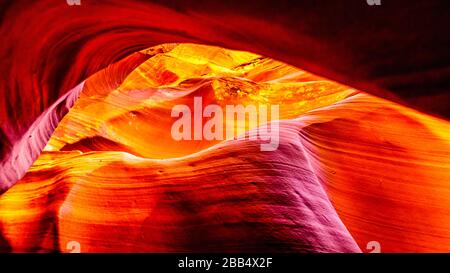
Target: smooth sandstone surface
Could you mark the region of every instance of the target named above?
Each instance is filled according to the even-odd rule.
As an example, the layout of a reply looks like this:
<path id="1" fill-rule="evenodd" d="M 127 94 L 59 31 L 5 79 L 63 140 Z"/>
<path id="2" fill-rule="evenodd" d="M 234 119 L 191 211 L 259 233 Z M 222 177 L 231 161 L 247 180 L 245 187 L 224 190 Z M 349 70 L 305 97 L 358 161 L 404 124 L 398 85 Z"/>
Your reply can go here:
<path id="1" fill-rule="evenodd" d="M 165 44 L 137 52 L 97 73 L 72 90 L 33 125 L 32 138 L 21 141 L 16 163 L 9 169 L 15 173 L 26 172 L 25 176 L 0 196 L 0 250 L 20 252 L 35 251 L 69 251 L 67 244 L 73 241 L 79 242 L 82 252 L 239 252 L 365 252 L 368 241 L 380 242 L 382 252 L 437 252 L 450 250 L 450 137 L 450 124 L 446 121 L 325 79 L 278 61 L 252 53 L 194 44 Z M 271 120 L 280 126 L 280 145 L 276 151 L 260 152 L 260 141 L 245 139 L 229 139 L 222 141 L 174 141 L 170 134 L 170 127 L 175 119 L 170 117 L 170 109 L 179 103 L 191 105 L 195 96 L 202 96 L 204 104 L 280 104 L 280 120 Z M 250 128 L 243 123 L 249 135 L 256 134 L 259 127 Z M 39 158 L 27 169 L 33 157 Z M 48 128 L 46 135 L 38 128 Z"/>

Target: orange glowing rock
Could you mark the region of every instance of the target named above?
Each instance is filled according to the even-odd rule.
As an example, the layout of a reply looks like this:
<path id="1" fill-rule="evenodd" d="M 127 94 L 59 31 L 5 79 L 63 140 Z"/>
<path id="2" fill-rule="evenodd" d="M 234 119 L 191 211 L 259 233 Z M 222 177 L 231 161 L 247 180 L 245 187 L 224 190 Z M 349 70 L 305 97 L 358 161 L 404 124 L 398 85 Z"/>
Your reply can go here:
<path id="1" fill-rule="evenodd" d="M 171 116 L 171 110 L 176 105 L 182 104 L 194 109 L 194 97 L 203 97 L 203 106 L 217 104 L 225 109 L 225 105 L 275 104 L 280 106 L 280 119 L 294 118 L 309 110 L 334 103 L 354 93 L 353 89 L 323 79 L 282 63 L 247 52 L 231 51 L 216 47 L 186 44 L 178 45 L 170 44 L 149 49 L 141 52 L 152 56 L 129 74 L 116 89 L 108 90 L 97 84 L 104 75 L 99 73 L 86 82 L 85 87 L 76 104 L 61 122 L 48 143 L 45 151 L 67 150 L 74 146 L 83 149 L 80 141 L 87 145 L 105 146 L 100 150 L 124 150 L 133 154 L 149 158 L 167 158 L 187 155 L 218 143 L 220 141 L 199 141 L 187 142 L 174 140 L 171 135 L 171 128 L 176 119 Z M 248 131 L 248 121 L 236 125 L 236 130 L 243 125 Z"/>
<path id="2" fill-rule="evenodd" d="M 331 252 L 365 252 L 368 241 L 380 242 L 381 251 L 450 251 L 450 123 L 387 101 L 374 97 L 274 60 L 251 53 L 195 44 L 167 44 L 141 51 L 149 58 L 120 81 L 115 81 L 107 69 L 86 80 L 78 100 L 59 124 L 42 153 L 23 179 L 0 197 L 0 247 L 8 251 L 70 251 L 71 242 L 78 242 L 81 252 L 175 251 L 179 252 L 296 251 Z M 194 97 L 202 97 L 202 104 L 280 105 L 280 120 L 271 121 L 279 124 L 280 145 L 276 151 L 261 152 L 259 142 L 242 139 L 176 141 L 171 135 L 171 127 L 176 118 L 170 117 L 173 106 L 183 104 L 193 108 Z M 250 136 L 258 128 L 237 122 L 236 131 L 242 126 Z"/>

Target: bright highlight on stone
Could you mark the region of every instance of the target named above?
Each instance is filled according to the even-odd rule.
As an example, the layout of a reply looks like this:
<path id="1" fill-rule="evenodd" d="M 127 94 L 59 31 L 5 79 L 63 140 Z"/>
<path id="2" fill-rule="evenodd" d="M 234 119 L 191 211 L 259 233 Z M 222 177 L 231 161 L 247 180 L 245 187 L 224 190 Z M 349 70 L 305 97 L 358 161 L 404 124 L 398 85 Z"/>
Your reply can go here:
<path id="1" fill-rule="evenodd" d="M 131 55 L 90 77 L 71 92 L 56 105 L 34 125 L 37 129 L 24 143 L 17 158 L 25 162 L 38 155 L 38 144 L 48 140 L 39 128 L 56 128 L 42 152 L 23 178 L 0 197 L 0 250 L 19 252 L 40 251 L 129 252 L 362 252 L 375 241 L 383 252 L 413 251 L 436 252 L 450 250 L 450 129 L 448 122 L 364 93 L 268 58 L 251 53 L 195 44 L 163 44 Z M 227 116 L 230 104 L 249 111 L 242 118 Z M 277 147 L 269 152 L 260 151 L 264 144 L 272 144 Z M 60 111 L 67 109 L 69 113 L 59 122 Z M 279 107 L 267 108 L 266 117 L 260 105 Z"/>

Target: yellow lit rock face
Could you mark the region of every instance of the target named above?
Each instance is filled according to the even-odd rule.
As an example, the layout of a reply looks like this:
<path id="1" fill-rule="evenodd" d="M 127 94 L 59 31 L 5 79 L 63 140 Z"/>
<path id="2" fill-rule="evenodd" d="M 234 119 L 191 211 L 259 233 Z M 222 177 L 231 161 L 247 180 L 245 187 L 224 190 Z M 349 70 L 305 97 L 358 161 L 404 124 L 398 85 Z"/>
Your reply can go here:
<path id="1" fill-rule="evenodd" d="M 368 243 L 374 241 L 380 244 L 382 252 L 415 251 L 450 251 L 450 123 L 322 78 L 283 63 L 251 53 L 195 44 L 165 44 L 136 53 L 96 74 L 85 81 L 79 98 L 58 126 L 43 152 L 24 178 L 0 197 L 0 251 L 70 251 L 70 241 L 79 244 L 81 252 L 266 252 L 364 252 Z M 174 140 L 170 129 L 177 118 L 170 116 L 174 105 L 185 105 L 194 110 L 195 98 L 202 98 L 202 109 L 213 104 L 225 109 L 227 105 L 279 105 L 279 119 L 268 122 L 279 124 L 279 146 L 275 151 L 261 152 L 259 141 L 231 138 L 220 140 Z M 257 128 L 246 119 L 237 121 L 234 131 L 242 129 L 250 135 Z M 129 72 L 130 63 L 137 59 L 147 59 Z M 231 121 L 223 116 L 224 126 Z M 202 117 L 202 125 L 210 119 Z"/>
<path id="2" fill-rule="evenodd" d="M 177 119 L 170 116 L 174 105 L 184 104 L 194 110 L 194 97 L 202 97 L 203 106 L 215 104 L 225 109 L 226 105 L 280 105 L 280 119 L 292 119 L 309 110 L 332 104 L 355 93 L 355 90 L 321 78 L 283 63 L 251 53 L 223 49 L 216 47 L 188 44 L 168 44 L 141 51 L 152 56 L 129 74 L 121 84 L 115 88 L 107 91 L 100 85 L 104 81 L 96 80 L 105 74 L 99 73 L 86 82 L 85 88 L 76 104 L 59 125 L 44 151 L 70 150 L 87 145 L 93 145 L 102 150 L 120 150 L 148 158 L 169 158 L 187 155 L 218 143 L 218 140 L 176 141 L 171 137 L 171 126 Z M 235 128 L 236 134 L 241 127 L 246 131 L 251 129 L 248 115 L 246 120 L 238 120 Z M 227 123 L 224 119 L 224 132 Z M 204 117 L 204 123 L 209 119 Z"/>

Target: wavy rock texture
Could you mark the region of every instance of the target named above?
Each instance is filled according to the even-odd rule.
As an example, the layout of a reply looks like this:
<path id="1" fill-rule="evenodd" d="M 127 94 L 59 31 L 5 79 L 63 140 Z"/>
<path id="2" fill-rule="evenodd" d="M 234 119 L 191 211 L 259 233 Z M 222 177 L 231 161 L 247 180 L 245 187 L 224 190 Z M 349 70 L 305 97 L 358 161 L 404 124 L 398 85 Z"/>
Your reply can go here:
<path id="1" fill-rule="evenodd" d="M 6 135 L 2 140 L 8 143 L 8 153 L 5 154 L 4 159 L 0 165 L 2 172 L 0 172 L 0 192 L 7 190 L 18 180 L 22 177 L 31 165 L 37 158 L 45 146 L 56 127 L 61 120 L 78 98 L 84 86 L 84 81 L 64 95 L 54 103 L 32 123 L 28 130 L 13 145 L 9 141 Z M 104 77 L 103 80 L 99 80 L 99 92 L 102 88 L 114 88 L 120 83 L 127 74 L 148 58 L 145 54 L 136 53 L 131 55 L 116 63 L 111 65 L 100 73 L 107 73 L 109 77 Z"/>
<path id="2" fill-rule="evenodd" d="M 450 126 L 448 122 L 355 90 L 274 60 L 251 53 L 191 44 L 165 44 L 138 52 L 94 75 L 69 94 L 79 98 L 57 126 L 43 152 L 21 180 L 0 197 L 0 249 L 6 251 L 69 251 L 67 244 L 72 241 L 79 242 L 82 252 L 201 252 L 205 251 L 246 252 L 292 251 L 299 252 L 361 252 L 371 240 L 380 242 L 382 252 L 417 251 L 450 251 Z M 192 105 L 194 97 L 203 97 L 203 104 L 280 104 L 280 121 L 272 120 L 269 124 L 280 124 L 280 145 L 276 151 L 260 152 L 260 141 L 233 138 L 223 141 L 174 141 L 169 131 L 175 119 L 170 117 L 172 106 L 179 104 Z M 53 109 L 39 124 L 55 124 L 51 117 L 58 116 Z M 255 135 L 258 128 L 239 123 L 249 135 Z"/>
<path id="3" fill-rule="evenodd" d="M 445 34 L 450 32 L 450 11 L 446 0 L 415 1 L 399 0 L 377 7 L 368 6 L 361 0 L 348 0 L 344 5 L 339 1 L 324 1 L 319 4 L 314 1 L 280 1 L 276 4 L 268 1 L 251 0 L 247 1 L 202 1 L 194 0 L 172 1 L 148 0 L 81 0 L 81 6 L 69 6 L 65 0 L 5 0 L 0 2 L 0 60 L 0 168 L 0 188 L 6 189 L 25 173 L 28 164 L 22 164 L 22 170 L 9 171 L 15 157 L 10 153 L 26 139 L 29 128 L 59 99 L 91 75 L 137 51 L 168 42 L 188 42 L 214 45 L 253 52 L 279 60 L 376 95 L 435 115 L 450 118 L 449 68 L 450 52 L 450 36 Z M 43 135 L 50 136 L 52 127 Z M 47 136 L 38 142 L 44 145 Z"/>

